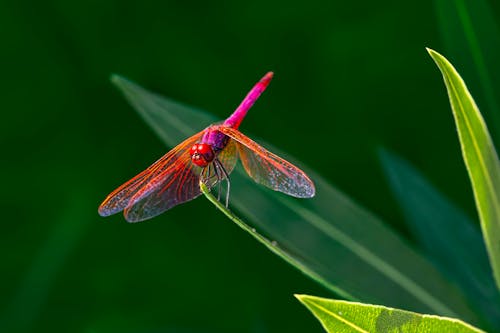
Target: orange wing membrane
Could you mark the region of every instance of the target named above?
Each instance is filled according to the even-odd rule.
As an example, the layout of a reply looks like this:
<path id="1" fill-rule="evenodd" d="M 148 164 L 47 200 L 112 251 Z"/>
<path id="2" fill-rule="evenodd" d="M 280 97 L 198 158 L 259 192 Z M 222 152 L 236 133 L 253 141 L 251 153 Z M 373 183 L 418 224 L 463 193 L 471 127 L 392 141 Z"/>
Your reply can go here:
<path id="1" fill-rule="evenodd" d="M 249 176 L 259 183 L 273 190 L 282 192 L 289 195 L 300 198 L 309 198 L 315 196 L 315 189 L 314 184 L 304 172 L 292 164 L 265 149 L 261 146 L 237 130 L 232 128 L 220 125 L 213 128 L 228 136 L 237 142 L 241 160 L 244 167 Z"/>
<path id="2" fill-rule="evenodd" d="M 127 182 L 122 185 L 110 194 L 108 196 L 99 207 L 99 214 L 102 216 L 109 216 L 125 210 L 125 216 L 128 221 L 133 222 L 144 220 L 153 217 L 170 208 L 183 202 L 191 200 L 200 195 L 200 192 L 198 184 L 200 171 L 195 169 L 190 160 L 189 150 L 196 142 L 200 140 L 204 132 L 202 131 L 192 136 L 178 145 L 145 170 Z M 165 197 L 166 194 L 171 195 L 165 202 L 158 202 L 159 206 L 153 209 L 151 206 L 153 202 L 161 197 Z"/>

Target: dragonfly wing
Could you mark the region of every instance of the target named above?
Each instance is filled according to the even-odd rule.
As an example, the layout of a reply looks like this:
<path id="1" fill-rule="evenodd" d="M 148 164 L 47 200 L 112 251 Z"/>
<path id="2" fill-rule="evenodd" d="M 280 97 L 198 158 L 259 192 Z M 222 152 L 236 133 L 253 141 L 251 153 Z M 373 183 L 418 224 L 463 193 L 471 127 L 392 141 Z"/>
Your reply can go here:
<path id="1" fill-rule="evenodd" d="M 233 140 L 231 138 L 225 148 L 221 151 L 217 157 L 217 158 L 222 164 L 228 175 L 231 173 L 236 165 L 238 157 L 238 150 L 237 143 Z"/>
<path id="2" fill-rule="evenodd" d="M 130 222 L 137 222 L 154 217 L 179 204 L 193 199 L 199 196 L 201 192 L 199 185 L 201 172 L 202 169 L 191 163 L 190 153 L 179 151 L 179 155 L 167 169 L 160 173 L 130 199 L 129 204 L 124 211 L 125 218 Z M 228 174 L 233 170 L 236 164 L 238 151 L 236 143 L 232 140 L 230 140 L 224 150 L 219 153 L 218 158 L 221 163 Z M 216 185 L 222 179 L 213 175 L 213 169 L 209 166 L 208 175 L 208 179 L 204 180 L 205 184 L 210 188 Z"/>
<path id="3" fill-rule="evenodd" d="M 153 191 L 152 181 L 160 175 L 177 175 L 173 171 L 173 164 L 180 170 L 179 163 L 186 164 L 186 155 L 189 159 L 189 150 L 194 144 L 200 140 L 204 132 L 202 131 L 185 140 L 162 157 L 145 170 L 119 187 L 108 196 L 99 207 L 99 214 L 102 216 L 107 216 L 115 214 L 123 210 L 127 207 L 138 201 L 149 193 Z"/>
<path id="4" fill-rule="evenodd" d="M 276 191 L 279 191 L 292 196 L 302 198 L 309 198 L 314 196 L 315 192 L 314 184 L 304 172 L 292 164 L 265 149 L 261 146 L 237 130 L 229 127 L 220 126 L 216 129 L 238 142 L 238 148 L 241 160 L 244 167 L 249 176 L 259 183 Z"/>
<path id="5" fill-rule="evenodd" d="M 193 199 L 201 194 L 199 184 L 201 168 L 197 167 L 191 162 L 189 154 L 186 152 L 185 156 L 180 156 L 163 172 L 158 175 L 139 191 L 130 199 L 129 204 L 124 210 L 124 215 L 127 221 L 132 222 L 139 222 L 154 217 L 179 204 Z"/>

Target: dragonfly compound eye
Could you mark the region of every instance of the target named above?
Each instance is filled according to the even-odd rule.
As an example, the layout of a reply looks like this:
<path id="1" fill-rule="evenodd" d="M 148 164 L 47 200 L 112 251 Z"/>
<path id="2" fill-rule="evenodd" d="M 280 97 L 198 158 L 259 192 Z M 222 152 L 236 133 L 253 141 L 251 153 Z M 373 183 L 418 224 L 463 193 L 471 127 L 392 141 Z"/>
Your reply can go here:
<path id="1" fill-rule="evenodd" d="M 200 143 L 192 146 L 190 150 L 191 159 L 194 164 L 198 166 L 203 167 L 207 166 L 210 162 L 212 162 L 215 156 L 211 146 L 208 144 L 204 143 Z"/>

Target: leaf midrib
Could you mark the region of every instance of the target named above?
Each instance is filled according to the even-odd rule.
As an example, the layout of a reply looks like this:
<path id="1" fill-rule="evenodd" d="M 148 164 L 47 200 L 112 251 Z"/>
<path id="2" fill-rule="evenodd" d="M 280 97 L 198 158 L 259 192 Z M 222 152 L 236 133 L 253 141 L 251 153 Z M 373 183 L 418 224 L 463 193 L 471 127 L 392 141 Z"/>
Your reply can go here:
<path id="1" fill-rule="evenodd" d="M 345 246 L 349 250 L 375 269 L 408 292 L 421 302 L 439 313 L 445 314 L 449 316 L 459 316 L 456 313 L 414 281 L 398 271 L 395 267 L 371 252 L 364 246 L 360 244 L 343 232 L 329 223 L 321 217 L 306 208 L 289 205 L 286 200 L 281 200 L 291 209 L 304 218 L 312 223 L 312 224 L 334 240 Z"/>
<path id="2" fill-rule="evenodd" d="M 499 203 L 498 198 L 494 190 L 493 181 L 490 177 L 484 160 L 479 148 L 478 143 L 478 139 L 472 129 L 468 115 L 465 111 L 463 104 L 460 98 L 457 90 L 455 86 L 451 80 L 446 76 L 446 81 L 448 82 L 451 89 L 455 95 L 457 103 L 463 116 L 464 122 L 471 137 L 475 155 L 479 161 L 482 173 L 486 181 L 488 190 L 492 198 L 494 198 L 494 203 Z M 499 215 L 497 204 L 493 204 L 495 215 L 497 218 Z M 483 207 L 482 202 L 477 196 L 476 191 L 474 191 L 478 205 L 481 207 Z M 472 175 L 469 164 L 469 161 L 466 160 L 466 164 L 470 174 Z M 479 213 L 482 217 L 483 213 L 483 208 L 481 208 Z M 481 119 L 479 119 L 482 128 L 485 126 L 481 122 Z M 473 106 L 474 110 L 476 108 Z"/>
<path id="3" fill-rule="evenodd" d="M 365 333 L 369 333 L 369 331 L 367 331 L 358 326 L 339 315 L 320 305 L 314 302 L 305 300 L 304 299 L 305 303 L 306 303 L 318 309 L 331 316 L 350 327 L 359 332 Z"/>

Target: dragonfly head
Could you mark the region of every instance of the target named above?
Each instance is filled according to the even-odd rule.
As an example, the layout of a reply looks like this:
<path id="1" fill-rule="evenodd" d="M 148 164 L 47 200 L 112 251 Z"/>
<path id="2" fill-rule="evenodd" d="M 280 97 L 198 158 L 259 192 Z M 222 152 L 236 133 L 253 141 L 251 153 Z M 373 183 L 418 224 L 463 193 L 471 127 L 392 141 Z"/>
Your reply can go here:
<path id="1" fill-rule="evenodd" d="M 212 162 L 215 157 L 215 154 L 210 144 L 204 143 L 199 143 L 194 145 L 193 145 L 190 150 L 190 154 L 192 162 L 196 165 L 200 167 L 205 167 L 210 163 Z"/>

